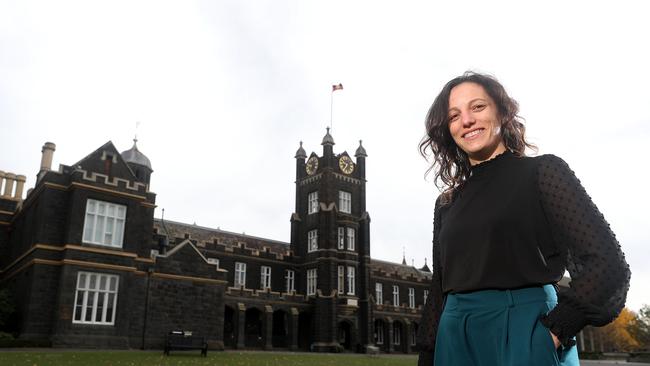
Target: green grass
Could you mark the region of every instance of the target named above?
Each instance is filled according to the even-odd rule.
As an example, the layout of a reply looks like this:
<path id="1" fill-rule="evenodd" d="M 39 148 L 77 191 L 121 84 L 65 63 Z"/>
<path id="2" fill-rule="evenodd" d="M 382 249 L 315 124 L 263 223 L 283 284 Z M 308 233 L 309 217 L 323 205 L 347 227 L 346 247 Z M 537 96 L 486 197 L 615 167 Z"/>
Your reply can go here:
<path id="1" fill-rule="evenodd" d="M 292 366 L 296 365 L 321 366 L 411 366 L 417 364 L 417 355 L 386 355 L 372 356 L 357 354 L 333 354 L 266 352 L 239 352 L 235 351 L 219 352 L 208 352 L 208 358 L 202 358 L 199 351 L 174 352 L 169 356 L 164 356 L 161 351 L 82 351 L 60 350 L 29 351 L 23 352 L 19 350 L 11 351 L 0 350 L 0 366 L 56 366 L 60 365 L 71 366 L 113 366 L 136 366 L 159 365 L 163 366 L 180 365 L 259 366 Z"/>

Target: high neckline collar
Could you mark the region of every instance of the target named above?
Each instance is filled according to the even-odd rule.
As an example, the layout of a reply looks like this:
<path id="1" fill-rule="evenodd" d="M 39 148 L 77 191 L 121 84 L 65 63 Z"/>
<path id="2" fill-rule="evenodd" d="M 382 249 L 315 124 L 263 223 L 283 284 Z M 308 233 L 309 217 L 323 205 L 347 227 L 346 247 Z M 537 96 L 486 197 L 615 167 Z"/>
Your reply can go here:
<path id="1" fill-rule="evenodd" d="M 506 149 L 506 150 L 490 159 L 484 161 L 474 165 L 469 168 L 473 176 L 474 175 L 480 172 L 484 171 L 491 166 L 494 166 L 496 162 L 503 160 L 505 158 L 514 155 L 511 151 Z"/>

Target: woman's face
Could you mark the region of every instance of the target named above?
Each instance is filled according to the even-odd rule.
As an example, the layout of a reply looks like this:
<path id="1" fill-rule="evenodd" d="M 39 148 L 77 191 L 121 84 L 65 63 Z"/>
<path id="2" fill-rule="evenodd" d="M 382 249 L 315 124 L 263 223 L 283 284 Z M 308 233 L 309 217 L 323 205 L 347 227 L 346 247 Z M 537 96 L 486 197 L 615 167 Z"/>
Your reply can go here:
<path id="1" fill-rule="evenodd" d="M 468 155 L 471 166 L 486 160 L 488 160 L 506 150 L 501 133 L 501 125 L 496 104 L 486 92 L 483 87 L 478 84 L 470 82 L 466 82 L 456 86 L 452 89 L 449 97 L 448 124 L 450 133 L 456 144 Z"/>

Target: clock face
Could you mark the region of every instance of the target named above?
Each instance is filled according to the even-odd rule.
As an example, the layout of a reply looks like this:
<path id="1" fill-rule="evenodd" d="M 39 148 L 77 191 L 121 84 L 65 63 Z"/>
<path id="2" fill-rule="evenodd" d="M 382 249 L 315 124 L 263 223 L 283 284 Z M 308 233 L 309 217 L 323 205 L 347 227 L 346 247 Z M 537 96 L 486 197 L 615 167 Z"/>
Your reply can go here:
<path id="1" fill-rule="evenodd" d="M 353 172 L 354 168 L 354 164 L 350 157 L 346 155 L 343 155 L 339 160 L 339 166 L 342 172 L 346 174 L 350 174 Z"/>
<path id="2" fill-rule="evenodd" d="M 308 175 L 312 175 L 317 171 L 318 167 L 318 158 L 314 156 L 313 156 L 309 158 L 306 164 L 306 171 Z"/>

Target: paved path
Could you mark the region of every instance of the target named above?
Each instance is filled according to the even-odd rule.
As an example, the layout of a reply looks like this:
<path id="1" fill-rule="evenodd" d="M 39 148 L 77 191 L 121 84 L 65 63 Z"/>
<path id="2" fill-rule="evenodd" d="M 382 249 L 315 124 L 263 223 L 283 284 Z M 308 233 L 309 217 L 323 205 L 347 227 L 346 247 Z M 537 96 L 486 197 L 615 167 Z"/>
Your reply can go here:
<path id="1" fill-rule="evenodd" d="M 593 360 L 581 360 L 580 363 L 581 366 L 603 366 L 616 365 L 639 366 L 649 366 L 650 364 L 644 363 L 637 363 L 622 361 L 605 361 L 597 360 L 599 361 Z"/>

